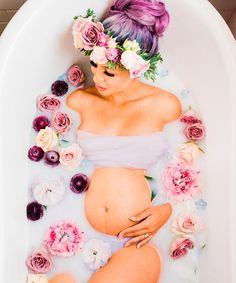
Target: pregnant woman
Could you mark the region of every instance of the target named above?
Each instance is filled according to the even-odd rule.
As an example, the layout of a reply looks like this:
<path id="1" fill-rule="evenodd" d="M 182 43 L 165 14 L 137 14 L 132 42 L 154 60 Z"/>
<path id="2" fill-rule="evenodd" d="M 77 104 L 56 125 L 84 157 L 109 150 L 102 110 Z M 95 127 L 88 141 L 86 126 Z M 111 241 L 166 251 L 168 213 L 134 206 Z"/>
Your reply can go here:
<path id="1" fill-rule="evenodd" d="M 143 0 L 117 0 L 111 6 L 102 24 L 94 21 L 93 12 L 89 9 L 86 17 L 78 17 L 73 27 L 74 43 L 77 48 L 83 48 L 90 57 L 91 69 L 95 86 L 81 90 L 76 90 L 67 97 L 67 105 L 80 115 L 81 121 L 78 131 L 78 141 L 85 157 L 92 161 L 95 167 L 90 179 L 90 186 L 86 193 L 84 206 L 85 214 L 89 222 L 96 230 L 123 240 L 129 237 L 124 246 L 117 250 L 105 265 L 90 277 L 89 283 L 154 283 L 158 282 L 161 266 L 161 259 L 157 247 L 148 243 L 155 234 L 167 221 L 171 214 L 171 206 L 168 202 L 158 206 L 151 206 L 151 191 L 145 177 L 145 171 L 157 162 L 161 155 L 167 148 L 167 141 L 163 129 L 166 124 L 179 118 L 181 111 L 181 104 L 175 95 L 164 90 L 141 82 L 137 77 L 149 75 L 153 79 L 156 73 L 155 65 L 158 60 L 158 39 L 162 34 L 169 22 L 169 16 L 162 2 Z"/>

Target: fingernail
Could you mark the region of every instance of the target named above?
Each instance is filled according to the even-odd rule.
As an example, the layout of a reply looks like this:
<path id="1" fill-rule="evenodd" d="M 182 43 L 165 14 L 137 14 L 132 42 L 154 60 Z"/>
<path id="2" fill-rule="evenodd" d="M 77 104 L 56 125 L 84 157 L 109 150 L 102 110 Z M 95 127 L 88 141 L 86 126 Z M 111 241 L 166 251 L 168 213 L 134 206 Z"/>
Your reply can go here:
<path id="1" fill-rule="evenodd" d="M 137 246 L 138 250 L 140 248 L 140 244 L 138 244 Z"/>
<path id="2" fill-rule="evenodd" d="M 130 246 L 130 243 L 126 243 L 125 246 L 126 247 Z"/>
<path id="3" fill-rule="evenodd" d="M 134 215 L 133 217 L 128 218 L 133 221 L 135 221 L 137 219 Z"/>
<path id="4" fill-rule="evenodd" d="M 122 239 L 123 237 L 123 235 L 118 235 L 118 239 Z"/>

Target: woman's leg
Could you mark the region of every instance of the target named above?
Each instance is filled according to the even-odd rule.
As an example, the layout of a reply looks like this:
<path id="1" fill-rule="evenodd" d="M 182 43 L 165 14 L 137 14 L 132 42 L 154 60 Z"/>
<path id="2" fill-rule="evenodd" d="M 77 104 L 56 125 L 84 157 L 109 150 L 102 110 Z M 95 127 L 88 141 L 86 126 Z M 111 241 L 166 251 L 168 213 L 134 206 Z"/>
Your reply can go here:
<path id="1" fill-rule="evenodd" d="M 159 277 L 161 265 L 161 261 L 160 256 L 158 251 L 154 246 L 150 244 L 147 244 L 138 249 L 137 249 L 135 245 L 120 249 L 112 255 L 107 264 L 98 270 L 90 279 L 87 283 L 157 283 Z"/>

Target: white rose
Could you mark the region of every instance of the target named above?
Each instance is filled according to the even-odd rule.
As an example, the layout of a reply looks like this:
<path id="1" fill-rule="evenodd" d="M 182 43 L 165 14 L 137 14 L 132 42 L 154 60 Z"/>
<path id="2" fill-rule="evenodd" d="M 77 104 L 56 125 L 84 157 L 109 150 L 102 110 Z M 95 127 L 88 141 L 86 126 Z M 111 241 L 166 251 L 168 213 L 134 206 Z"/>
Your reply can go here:
<path id="1" fill-rule="evenodd" d="M 189 142 L 181 146 L 178 150 L 178 157 L 183 161 L 189 163 L 193 163 L 197 156 L 198 156 L 199 150 L 198 145 L 192 142 Z"/>
<path id="2" fill-rule="evenodd" d="M 130 76 L 131 80 L 133 78 L 139 77 L 145 73 L 149 68 L 150 67 L 149 62 L 145 60 L 140 56 L 138 55 L 136 60 L 136 64 L 130 69 Z"/>
<path id="3" fill-rule="evenodd" d="M 105 55 L 106 48 L 105 47 L 95 46 L 94 46 L 93 50 L 90 56 L 90 59 L 96 63 L 101 64 L 106 64 L 108 60 L 107 59 Z"/>
<path id="4" fill-rule="evenodd" d="M 124 46 L 125 50 L 129 51 L 133 51 L 136 52 L 140 50 L 140 48 L 139 44 L 136 40 L 130 41 L 131 40 L 127 40 L 123 43 L 123 48 Z"/>
<path id="5" fill-rule="evenodd" d="M 36 138 L 36 142 L 37 146 L 41 147 L 45 152 L 56 148 L 58 144 L 58 138 L 56 134 L 50 127 L 46 127 L 45 129 L 41 129 L 38 134 Z"/>
<path id="6" fill-rule="evenodd" d="M 45 274 L 28 274 L 26 283 L 48 283 L 48 280 Z"/>
<path id="7" fill-rule="evenodd" d="M 134 51 L 124 51 L 121 56 L 121 61 L 120 59 L 121 63 L 125 66 L 125 68 L 129 70 L 135 68 L 136 62 L 137 64 L 138 56 Z"/>
<path id="8" fill-rule="evenodd" d="M 65 148 L 63 148 L 59 149 L 60 159 L 60 163 L 68 169 L 73 169 L 79 166 L 83 159 L 81 149 L 78 144 L 75 143 Z"/>

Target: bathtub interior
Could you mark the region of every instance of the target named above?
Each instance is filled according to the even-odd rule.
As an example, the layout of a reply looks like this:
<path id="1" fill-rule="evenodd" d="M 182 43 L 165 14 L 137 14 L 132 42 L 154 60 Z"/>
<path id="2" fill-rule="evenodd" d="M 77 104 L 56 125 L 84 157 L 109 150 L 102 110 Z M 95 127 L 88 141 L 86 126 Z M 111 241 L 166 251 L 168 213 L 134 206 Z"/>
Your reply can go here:
<path id="1" fill-rule="evenodd" d="M 93 1 L 79 2 L 75 0 L 65 1 L 44 1 L 27 1 L 15 16 L 2 35 L 0 49 L 0 68 L 1 118 L 3 122 L 1 126 L 1 220 L 3 250 L 1 256 L 4 263 L 1 267 L 2 282 L 25 282 L 25 260 L 27 256 L 28 230 L 25 218 L 25 207 L 27 203 L 28 173 L 28 165 L 25 155 L 29 147 L 29 126 L 25 127 L 34 117 L 34 110 L 35 96 L 39 93 L 44 92 L 55 78 L 74 62 L 78 61 L 78 53 L 72 45 L 71 20 L 75 14 L 84 14 L 88 7 L 93 7 L 97 15 L 101 17 L 104 7 L 111 1 L 104 1 L 96 5 Z M 211 5 L 207 1 L 201 0 L 190 1 L 184 0 L 180 4 L 172 0 L 165 1 L 172 17 L 170 27 L 160 43 L 160 48 L 166 64 L 191 91 L 198 107 L 206 124 L 207 135 L 206 140 L 207 154 L 205 159 L 206 195 L 208 202 L 209 212 L 207 216 L 208 238 L 205 256 L 201 259 L 200 282 L 205 283 L 212 281 L 216 283 L 225 282 L 233 283 L 232 274 L 232 238 L 231 207 L 233 196 L 231 191 L 232 185 L 232 180 L 230 163 L 232 154 L 233 124 L 235 120 L 233 108 L 235 86 L 233 81 L 235 73 L 235 50 L 233 46 L 233 38 L 225 23 Z M 87 59 L 81 58 L 81 64 Z"/>

